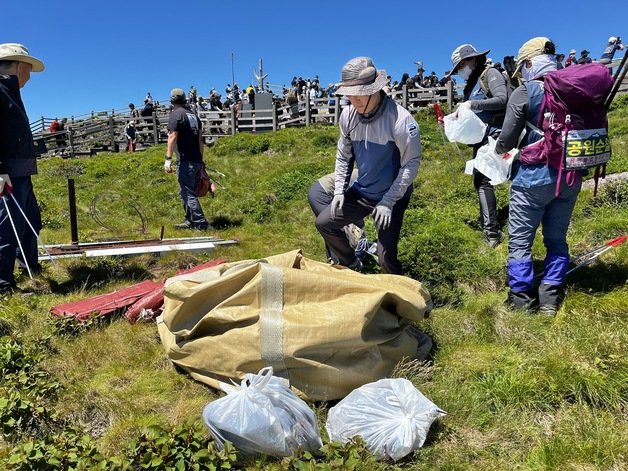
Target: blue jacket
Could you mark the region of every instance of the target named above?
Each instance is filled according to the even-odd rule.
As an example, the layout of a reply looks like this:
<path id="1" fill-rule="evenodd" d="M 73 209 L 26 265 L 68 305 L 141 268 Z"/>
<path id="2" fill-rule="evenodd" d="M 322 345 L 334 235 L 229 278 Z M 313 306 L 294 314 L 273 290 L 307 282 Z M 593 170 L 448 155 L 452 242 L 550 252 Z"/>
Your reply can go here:
<path id="1" fill-rule="evenodd" d="M 17 76 L 0 75 L 0 174 L 8 174 L 12 177 L 20 177 L 33 175 L 37 173 L 37 164 L 34 144 L 29 122 L 22 100 Z"/>

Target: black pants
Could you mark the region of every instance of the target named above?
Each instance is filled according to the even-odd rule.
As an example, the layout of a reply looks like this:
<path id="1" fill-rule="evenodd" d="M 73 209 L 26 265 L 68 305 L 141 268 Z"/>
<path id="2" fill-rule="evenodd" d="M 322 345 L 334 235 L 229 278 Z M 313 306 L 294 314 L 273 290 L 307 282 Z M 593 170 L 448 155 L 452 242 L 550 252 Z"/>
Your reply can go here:
<path id="1" fill-rule="evenodd" d="M 344 206 L 337 213 L 334 219 L 331 215 L 331 204 L 321 211 L 316 220 L 316 228 L 321 234 L 331 251 L 336 254 L 341 265 L 348 266 L 355 262 L 356 258 L 354 250 L 350 245 L 342 228 L 349 223 L 357 223 L 372 213 L 377 203 L 361 197 L 357 192 L 350 188 L 345 194 Z M 377 246 L 379 262 L 383 272 L 391 274 L 402 274 L 402 266 L 398 259 L 398 244 L 404 213 L 408 206 L 412 190 L 411 186 L 404 196 L 393 207 L 390 225 L 387 229 L 378 231 L 378 242 Z"/>

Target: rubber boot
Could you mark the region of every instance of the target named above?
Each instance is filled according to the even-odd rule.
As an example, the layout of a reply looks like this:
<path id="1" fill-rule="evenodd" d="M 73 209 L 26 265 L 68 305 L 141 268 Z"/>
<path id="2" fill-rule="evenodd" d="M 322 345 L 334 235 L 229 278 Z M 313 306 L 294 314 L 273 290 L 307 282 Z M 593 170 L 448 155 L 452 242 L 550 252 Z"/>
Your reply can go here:
<path id="1" fill-rule="evenodd" d="M 504 234 L 499 228 L 497 214 L 495 193 L 493 187 L 489 185 L 483 185 L 478 188 L 478 193 L 480 212 L 480 220 L 483 232 L 488 244 L 493 248 L 494 248 L 502 242 L 504 238 Z"/>
<path id="2" fill-rule="evenodd" d="M 538 291 L 539 307 L 539 313 L 550 316 L 555 316 L 564 298 L 564 288 L 559 285 L 554 285 L 542 283 L 539 287 Z"/>

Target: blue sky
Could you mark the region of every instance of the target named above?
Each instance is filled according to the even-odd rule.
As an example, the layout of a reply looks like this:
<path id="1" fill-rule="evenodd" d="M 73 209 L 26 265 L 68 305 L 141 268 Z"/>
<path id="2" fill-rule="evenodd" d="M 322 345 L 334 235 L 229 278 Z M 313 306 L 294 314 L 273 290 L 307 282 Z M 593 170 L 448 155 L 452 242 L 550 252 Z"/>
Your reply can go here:
<path id="1" fill-rule="evenodd" d="M 479 49 L 491 49 L 490 57 L 499 62 L 506 55 L 515 55 L 523 42 L 535 36 L 548 36 L 554 40 L 560 52 L 589 49 L 593 58 L 599 57 L 610 35 L 628 35 L 628 0 L 588 1 L 583 0 L 530 2 L 498 1 L 464 2 L 456 0 L 443 1 L 387 2 L 367 0 L 348 2 L 320 0 L 316 2 L 250 1 L 232 2 L 208 0 L 150 1 L 64 1 L 4 0 L 2 6 L 3 25 L 0 31 L 0 42 L 17 42 L 26 45 L 34 56 L 44 61 L 47 70 L 33 76 L 22 92 L 29 118 L 80 115 L 94 111 L 126 108 L 129 101 L 141 106 L 147 90 L 158 100 L 166 100 L 172 87 L 180 87 L 187 91 L 192 84 L 205 97 L 213 86 L 224 95 L 225 84 L 232 82 L 232 53 L 235 79 L 242 86 L 255 81 L 253 74 L 261 58 L 270 83 L 280 85 L 289 83 L 293 75 L 308 77 L 318 75 L 323 84 L 339 81 L 341 66 L 350 58 L 361 55 L 371 56 L 378 68 L 383 68 L 397 81 L 405 71 L 412 74 L 417 70 L 414 61 L 422 60 L 428 73 L 434 70 L 440 77 L 450 66 L 450 54 L 461 43 L 471 43 Z"/>

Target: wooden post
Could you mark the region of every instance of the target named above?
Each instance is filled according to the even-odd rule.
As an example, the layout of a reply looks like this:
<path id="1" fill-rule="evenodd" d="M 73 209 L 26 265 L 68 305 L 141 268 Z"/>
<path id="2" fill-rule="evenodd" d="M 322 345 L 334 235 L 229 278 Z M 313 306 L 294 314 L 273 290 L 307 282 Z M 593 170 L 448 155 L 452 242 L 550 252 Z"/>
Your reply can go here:
<path id="1" fill-rule="evenodd" d="M 68 126 L 67 134 L 68 138 L 68 142 L 70 150 L 70 155 L 71 157 L 75 157 L 74 147 L 73 136 L 73 130 L 71 126 Z"/>
<path id="2" fill-rule="evenodd" d="M 408 88 L 406 84 L 404 84 L 402 88 L 402 107 L 406 109 L 408 109 Z"/>
<path id="3" fill-rule="evenodd" d="M 114 120 L 112 115 L 108 120 L 109 122 L 110 139 L 111 145 L 111 152 L 115 152 L 116 150 L 115 135 L 114 124 Z"/>
<path id="4" fill-rule="evenodd" d="M 232 106 L 231 109 L 231 135 L 235 135 L 236 133 L 236 113 L 235 106 Z"/>
<path id="5" fill-rule="evenodd" d="M 41 129 L 42 133 L 45 132 L 45 120 L 43 116 L 41 116 Z"/>
<path id="6" fill-rule="evenodd" d="M 310 125 L 311 113 L 310 107 L 311 105 L 309 95 L 309 94 L 306 90 L 305 97 L 305 102 L 306 112 L 305 121 L 305 125 L 308 126 Z"/>
<path id="7" fill-rule="evenodd" d="M 277 131 L 278 129 L 278 114 L 277 107 L 274 103 L 273 105 L 272 116 L 272 121 L 273 131 Z"/>
<path id="8" fill-rule="evenodd" d="M 447 104 L 450 111 L 453 109 L 453 82 L 454 81 L 450 80 L 447 83 Z"/>
<path id="9" fill-rule="evenodd" d="M 158 145 L 159 139 L 159 131 L 157 123 L 157 117 L 155 111 L 152 115 L 153 127 L 153 137 L 154 145 Z"/>
<path id="10" fill-rule="evenodd" d="M 335 94 L 334 114 L 334 124 L 338 124 L 339 123 L 340 109 L 340 97 L 336 95 Z"/>

